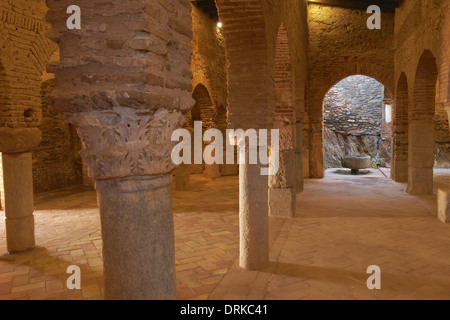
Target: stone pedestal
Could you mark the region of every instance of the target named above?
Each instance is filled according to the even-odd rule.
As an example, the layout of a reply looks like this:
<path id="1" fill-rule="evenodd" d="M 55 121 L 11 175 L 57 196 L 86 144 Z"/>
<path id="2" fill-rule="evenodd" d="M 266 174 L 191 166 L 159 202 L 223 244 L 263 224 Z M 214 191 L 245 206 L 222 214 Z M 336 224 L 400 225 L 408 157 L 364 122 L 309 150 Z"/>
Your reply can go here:
<path id="1" fill-rule="evenodd" d="M 6 230 L 7 238 L 7 252 L 14 253 L 22 252 L 35 247 L 34 227 L 33 202 L 32 154 L 29 152 L 27 153 L 7 154 L 3 152 L 3 168 L 5 195 Z"/>
<path id="2" fill-rule="evenodd" d="M 120 299 L 137 300 L 148 299 L 169 300 L 176 299 L 175 256 L 174 231 L 172 208 L 170 193 L 171 175 L 155 177 L 135 177 L 123 179 L 105 180 L 97 180 L 96 185 L 101 218 L 103 245 L 105 289 L 105 299 Z"/>
<path id="3" fill-rule="evenodd" d="M 239 203 L 240 213 L 240 266 L 245 269 L 250 270 L 257 270 L 265 268 L 269 265 L 269 234 L 268 211 L 268 193 L 267 189 L 268 183 L 268 177 L 261 175 L 261 165 L 250 165 L 247 160 L 246 164 L 241 164 L 239 170 L 240 199 Z"/>
<path id="4" fill-rule="evenodd" d="M 276 217 L 291 218 L 295 216 L 296 181 L 296 155 L 294 150 L 280 151 L 279 170 L 277 174 L 269 177 L 269 216 Z"/>
<path id="5" fill-rule="evenodd" d="M 189 164 L 180 164 L 175 170 L 175 174 L 176 190 L 179 191 L 186 191 L 190 190 L 190 185 L 191 165 Z"/>

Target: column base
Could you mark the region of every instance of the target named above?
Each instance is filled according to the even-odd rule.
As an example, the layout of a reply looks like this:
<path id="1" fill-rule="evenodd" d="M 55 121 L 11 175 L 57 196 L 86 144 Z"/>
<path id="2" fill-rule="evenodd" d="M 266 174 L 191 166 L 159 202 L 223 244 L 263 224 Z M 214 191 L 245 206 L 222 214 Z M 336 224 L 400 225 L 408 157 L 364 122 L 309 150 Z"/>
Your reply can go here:
<path id="1" fill-rule="evenodd" d="M 13 219 L 7 218 L 6 221 L 7 248 L 7 250 L 10 254 L 21 253 L 29 250 L 35 248 L 34 220 L 34 216 L 32 215 L 25 218 L 19 219 Z"/>
<path id="2" fill-rule="evenodd" d="M 284 218 L 292 218 L 295 216 L 296 206 L 296 188 L 287 188 L 283 189 L 269 189 L 269 214 L 271 217 Z"/>

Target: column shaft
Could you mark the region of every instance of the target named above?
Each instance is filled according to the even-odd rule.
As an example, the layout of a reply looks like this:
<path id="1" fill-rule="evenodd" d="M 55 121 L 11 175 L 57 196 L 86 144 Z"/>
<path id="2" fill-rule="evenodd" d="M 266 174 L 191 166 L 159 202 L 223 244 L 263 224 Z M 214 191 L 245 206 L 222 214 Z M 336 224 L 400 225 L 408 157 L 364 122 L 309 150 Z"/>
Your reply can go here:
<path id="1" fill-rule="evenodd" d="M 170 185 L 172 181 L 172 175 L 163 176 L 106 180 L 96 180 L 96 187 L 101 218 L 103 245 L 105 289 L 105 299 L 112 300 L 126 299 L 137 300 L 171 300 L 177 298 L 176 288 L 174 231 Z"/>
<path id="2" fill-rule="evenodd" d="M 239 173 L 240 177 L 240 201 L 239 205 L 240 211 L 240 266 L 245 269 L 250 270 L 255 270 L 262 269 L 268 266 L 269 262 L 269 244 L 268 240 L 269 236 L 268 209 L 268 177 L 261 175 L 261 165 L 250 165 L 247 160 L 246 164 L 241 164 Z"/>
<path id="3" fill-rule="evenodd" d="M 8 252 L 13 253 L 22 252 L 35 247 L 34 225 L 33 204 L 34 204 L 33 197 L 32 159 L 30 151 L 25 153 L 9 154 L 3 153 L 2 157 L 3 161 L 3 172 L 5 195 L 6 230 L 7 238 L 7 248 Z"/>

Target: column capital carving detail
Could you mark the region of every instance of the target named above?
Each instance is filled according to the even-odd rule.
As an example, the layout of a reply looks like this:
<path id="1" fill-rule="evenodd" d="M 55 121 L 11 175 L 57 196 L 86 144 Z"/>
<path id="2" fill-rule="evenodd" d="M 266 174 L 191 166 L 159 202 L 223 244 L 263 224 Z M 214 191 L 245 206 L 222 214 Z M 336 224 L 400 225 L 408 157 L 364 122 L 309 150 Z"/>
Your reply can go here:
<path id="1" fill-rule="evenodd" d="M 68 116 L 69 121 L 76 125 L 78 133 L 84 143 L 84 149 L 81 153 L 89 168 L 89 176 L 96 180 L 114 179 L 138 176 L 151 176 L 169 173 L 176 167 L 171 158 L 171 153 L 175 144 L 171 140 L 172 132 L 183 125 L 184 117 L 180 111 L 163 109 L 153 110 L 140 110 L 128 108 L 119 107 L 106 111 L 95 111 L 78 113 Z"/>

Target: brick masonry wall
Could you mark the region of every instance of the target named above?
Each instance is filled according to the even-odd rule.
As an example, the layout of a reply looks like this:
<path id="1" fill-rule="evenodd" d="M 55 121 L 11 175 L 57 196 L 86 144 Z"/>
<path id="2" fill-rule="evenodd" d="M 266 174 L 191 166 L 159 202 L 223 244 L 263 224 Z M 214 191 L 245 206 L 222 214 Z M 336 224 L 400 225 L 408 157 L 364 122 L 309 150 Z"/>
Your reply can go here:
<path id="1" fill-rule="evenodd" d="M 47 101 L 47 96 L 52 92 L 54 85 L 54 80 L 48 80 L 42 84 L 42 123 L 40 127 L 43 136 L 42 141 L 38 147 L 33 153 L 33 171 L 34 189 L 36 193 L 60 188 L 81 183 L 81 159 L 78 152 L 81 151 L 81 142 L 73 126 L 69 125 L 60 113 L 54 111 Z"/>
<path id="2" fill-rule="evenodd" d="M 226 115 L 223 114 L 223 109 L 227 107 L 227 78 L 225 48 L 224 39 L 221 30 L 215 21 L 194 5 L 192 5 L 192 23 L 193 37 L 191 43 L 193 51 L 191 62 L 191 71 L 193 75 L 193 97 L 196 101 L 196 105 L 191 109 L 194 114 L 193 118 L 191 112 L 186 113 L 187 127 L 192 127 L 192 119 L 199 120 L 203 120 L 203 128 L 216 128 L 223 129 L 227 127 L 226 120 Z"/>
<path id="3" fill-rule="evenodd" d="M 0 106 L 0 127 L 38 127 L 42 132 L 43 138 L 40 144 L 33 153 L 33 176 L 35 192 L 47 191 L 79 183 L 81 175 L 80 159 L 78 153 L 80 146 L 80 141 L 73 128 L 69 126 L 60 114 L 54 111 L 47 101 L 45 96 L 51 91 L 53 81 L 45 81 L 52 77 L 45 70 L 46 63 L 55 58 L 57 46 L 45 36 L 51 25 L 45 21 L 47 9 L 45 0 L 30 1 L 18 0 L 0 2 Z M 0 169 L 0 192 L 3 196 L 3 183 L 2 172 Z"/>
<path id="4" fill-rule="evenodd" d="M 434 120 L 436 132 L 436 156 L 435 167 L 450 167 L 450 141 L 447 116 L 445 110 L 448 105 L 448 99 L 450 91 L 449 72 L 450 50 L 449 52 L 450 34 L 449 18 L 450 14 L 450 1 L 446 0 L 440 1 L 428 1 L 413 0 L 404 1 L 396 12 L 395 25 L 396 52 L 395 57 L 395 78 L 397 84 L 402 73 L 406 76 L 408 87 L 409 109 L 415 117 L 420 116 L 414 109 L 414 86 L 416 82 L 416 74 L 420 60 L 426 50 L 430 51 L 437 69 L 436 102 L 434 112 Z M 420 94 L 415 96 L 420 99 Z"/>
<path id="5" fill-rule="evenodd" d="M 309 3 L 308 8 L 309 42 L 309 91 L 308 104 L 309 134 L 310 176 L 316 178 L 324 176 L 325 159 L 323 142 L 324 138 L 323 115 L 323 101 L 326 94 L 335 84 L 349 76 L 356 75 L 363 75 L 371 77 L 377 80 L 392 91 L 393 86 L 394 60 L 394 15 L 389 13 L 382 13 L 382 30 L 368 30 L 367 25 L 367 20 L 369 16 L 364 10 L 354 10 L 320 5 Z"/>
<path id="6" fill-rule="evenodd" d="M 58 47 L 45 36 L 50 26 L 45 20 L 46 9 L 45 0 L 28 1 L 26 0 L 0 1 L 0 106 L 0 127 L 38 127 L 41 120 L 40 84 L 45 65 Z"/>

